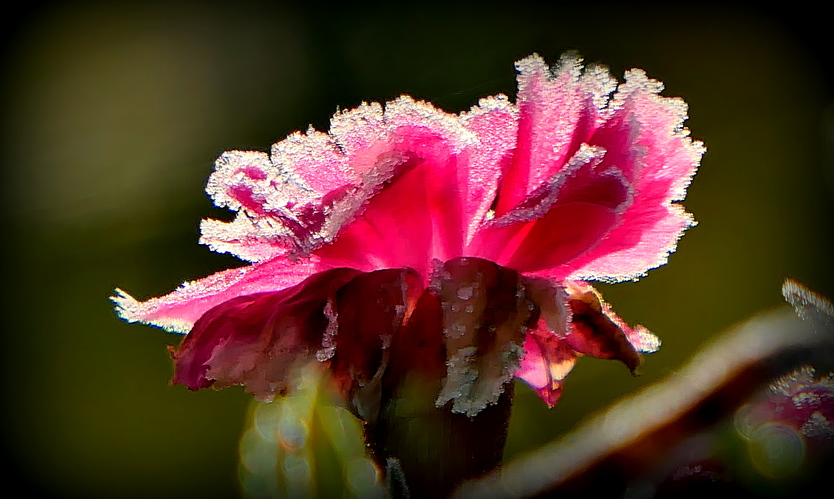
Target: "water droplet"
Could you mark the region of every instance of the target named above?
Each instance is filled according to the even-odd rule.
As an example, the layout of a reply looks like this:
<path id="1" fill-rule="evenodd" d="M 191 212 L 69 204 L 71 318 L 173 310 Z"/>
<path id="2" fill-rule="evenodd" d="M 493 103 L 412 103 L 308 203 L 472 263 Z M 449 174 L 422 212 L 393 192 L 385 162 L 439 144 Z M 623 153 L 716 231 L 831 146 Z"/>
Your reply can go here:
<path id="1" fill-rule="evenodd" d="M 456 302 L 451 305 L 451 311 L 455 313 L 460 312 L 461 308 L 461 305 L 458 303 Z"/>
<path id="2" fill-rule="evenodd" d="M 457 297 L 461 300 L 467 301 L 472 297 L 474 293 L 474 289 L 470 286 L 461 286 L 457 291 Z"/>
<path id="3" fill-rule="evenodd" d="M 470 314 L 474 312 L 474 306 L 470 304 L 465 305 L 465 309 L 466 313 L 470 313 Z"/>

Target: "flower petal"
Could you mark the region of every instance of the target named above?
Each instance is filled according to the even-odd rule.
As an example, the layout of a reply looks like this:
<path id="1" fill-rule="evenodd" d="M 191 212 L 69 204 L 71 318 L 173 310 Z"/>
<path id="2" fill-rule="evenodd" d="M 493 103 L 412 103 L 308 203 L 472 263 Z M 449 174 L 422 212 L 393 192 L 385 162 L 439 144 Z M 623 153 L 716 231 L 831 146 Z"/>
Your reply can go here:
<path id="1" fill-rule="evenodd" d="M 524 355 L 522 359 L 520 368 L 516 371 L 515 376 L 524 381 L 533 388 L 543 401 L 551 407 L 556 405 L 562 393 L 563 381 L 574 366 L 580 354 L 570 347 L 566 341 L 552 333 L 541 319 L 538 328 L 527 332 L 524 344 Z"/>
<path id="2" fill-rule="evenodd" d="M 582 146 L 567 165 L 545 184 L 539 188 L 513 209 L 489 223 L 478 235 L 478 255 L 523 272 L 537 274 L 559 280 L 564 279 L 573 268 L 571 263 L 582 255 L 592 251 L 619 222 L 619 215 L 632 200 L 631 186 L 619 171 L 605 164 L 606 150 Z"/>
<path id="3" fill-rule="evenodd" d="M 116 310 L 120 317 L 129 322 L 139 322 L 156 326 L 171 332 L 187 333 L 197 319 L 210 309 L 236 297 L 262 292 L 280 290 L 296 284 L 313 274 L 317 269 L 317 263 L 315 259 L 293 262 L 279 258 L 266 262 L 222 271 L 197 281 L 183 283 L 178 289 L 167 295 L 140 302 L 120 289 L 116 289 L 116 295 L 110 299 L 116 304 Z"/>
<path id="4" fill-rule="evenodd" d="M 410 267 L 425 275 L 429 272 L 430 255 L 453 256 L 461 255 L 462 247 L 463 223 L 459 198 L 456 191 L 455 157 L 449 154 L 448 147 L 441 139 L 423 136 L 421 140 L 435 142 L 435 157 L 413 158 L 401 168 L 405 170 L 368 200 L 360 215 L 343 226 L 338 238 L 331 244 L 318 249 L 315 254 L 324 261 L 345 264 L 350 263 L 359 268 L 391 268 Z"/>
<path id="5" fill-rule="evenodd" d="M 213 385 L 218 388 L 234 385 L 245 385 L 247 390 L 261 400 L 270 401 L 278 393 L 283 393 L 292 385 L 294 373 L 299 366 L 314 360 L 314 353 L 321 344 L 322 334 L 329 323 L 323 309 L 337 291 L 360 273 L 351 269 L 333 269 L 313 275 L 298 285 L 279 291 L 236 297 L 213 308 L 202 315 L 176 351 L 171 351 L 176 365 L 172 383 L 184 384 L 193 390 Z"/>
<path id="6" fill-rule="evenodd" d="M 568 302 L 572 313 L 571 330 L 565 339 L 566 343 L 577 352 L 599 358 L 620 360 L 633 372 L 642 362 L 642 356 L 629 339 L 627 334 L 628 330 L 621 319 L 615 315 L 594 288 L 582 282 L 571 282 L 567 284 L 569 296 Z"/>
<path id="7" fill-rule="evenodd" d="M 474 196 L 490 193 L 489 181 L 482 185 L 474 182 L 473 195 L 468 194 L 470 155 L 480 144 L 475 134 L 464 127 L 461 121 L 426 104 L 401 98 L 386 105 L 385 118 L 389 131 L 390 151 L 386 153 L 397 165 L 394 173 L 371 186 L 361 205 L 349 216 L 344 217 L 330 229 L 329 244 L 318 248 L 314 253 L 324 261 L 365 269 L 411 267 L 423 275 L 429 274 L 432 257 L 444 260 L 462 255 L 467 229 L 467 214 L 486 211 L 484 207 L 470 202 Z"/>
<path id="8" fill-rule="evenodd" d="M 478 229 L 483 223 L 496 197 L 500 180 L 509 168 L 516 146 L 516 138 L 518 126 L 518 109 L 502 95 L 483 99 L 467 113 L 461 114 L 461 121 L 466 128 L 475 133 L 479 144 L 468 149 L 469 159 L 468 168 L 459 168 L 458 185 L 466 188 L 463 206 L 464 212 L 464 220 L 468 221 L 465 240 L 466 245 L 471 243 Z"/>
<path id="9" fill-rule="evenodd" d="M 446 379 L 436 401 L 437 408 L 452 400 L 452 412 L 474 416 L 489 405 L 496 403 L 519 366 L 527 323 L 534 307 L 526 295 L 518 273 L 485 260 L 472 258 L 460 258 L 444 263 L 433 277 L 432 288 L 441 301 L 447 361 Z"/>
<path id="10" fill-rule="evenodd" d="M 623 213 L 621 222 L 600 244 L 594 251 L 580 257 L 573 265 L 572 279 L 591 279 L 612 282 L 637 279 L 645 274 L 647 270 L 664 265 L 685 230 L 694 225 L 694 219 L 674 202 L 684 198 L 688 186 L 705 150 L 702 143 L 692 140 L 682 124 L 687 117 L 685 104 L 681 99 L 659 97 L 663 85 L 656 81 L 648 79 L 642 71 L 634 70 L 626 73 L 626 81 L 617 91 L 611 105 L 613 114 L 609 122 L 598 130 L 588 142 L 613 150 L 618 137 L 634 135 L 634 147 L 644 151 L 638 162 L 620 161 L 620 169 L 634 186 L 634 201 Z"/>
<path id="11" fill-rule="evenodd" d="M 318 359 L 331 358 L 331 371 L 341 392 L 352 405 L 357 416 L 366 421 L 372 421 L 379 410 L 383 374 L 389 365 L 389 348 L 392 342 L 413 310 L 423 289 L 423 278 L 410 269 L 388 269 L 359 275 L 338 291 L 327 314 L 337 328 L 329 329 L 322 342 L 324 356 L 317 354 Z"/>
<path id="12" fill-rule="evenodd" d="M 284 254 L 293 244 L 293 233 L 289 225 L 297 218 L 289 207 L 296 205 L 304 205 L 319 194 L 292 172 L 273 163 L 264 152 L 229 151 L 221 155 L 215 162 L 215 170 L 209 178 L 206 190 L 218 207 L 225 207 L 239 212 L 234 221 L 204 220 L 201 225 L 201 243 L 206 244 L 214 251 L 231 253 L 247 261 L 265 261 Z M 293 135 L 287 141 L 297 140 L 297 136 Z"/>
<path id="13" fill-rule="evenodd" d="M 554 75 L 540 57 L 535 54 L 517 62 L 518 78 L 518 101 L 519 115 L 517 148 L 510 167 L 503 181 L 496 209 L 496 216 L 503 215 L 525 199 L 535 190 L 559 172 L 587 139 L 597 123 L 609 93 L 614 89 L 614 81 L 603 68 L 594 67 L 582 74 L 581 60 L 575 53 L 562 56 Z"/>

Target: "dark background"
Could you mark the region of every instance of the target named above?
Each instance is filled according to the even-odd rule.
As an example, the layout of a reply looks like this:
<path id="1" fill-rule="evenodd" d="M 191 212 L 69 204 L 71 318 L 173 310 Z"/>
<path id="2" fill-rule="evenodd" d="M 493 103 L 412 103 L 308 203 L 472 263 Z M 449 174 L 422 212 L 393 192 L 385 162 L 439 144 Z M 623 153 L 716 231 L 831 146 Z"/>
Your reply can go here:
<path id="1" fill-rule="evenodd" d="M 605 63 L 618 78 L 626 68 L 639 67 L 666 84 L 664 95 L 683 97 L 690 106 L 689 129 L 708 149 L 685 203 L 700 224 L 684 236 L 670 262 L 639 282 L 600 287 L 622 318 L 654 330 L 664 342 L 635 379 L 617 363 L 584 358 L 569 378 L 561 405 L 548 411 L 527 388 L 518 387 L 507 452 L 509 458 L 561 434 L 622 395 L 673 374 L 697 347 L 724 329 L 760 310 L 779 306 L 781 280 L 790 276 L 829 296 L 833 295 L 834 119 L 831 49 L 824 16 L 793 3 L 789 12 L 708 6 L 545 5 L 527 2 L 371 4 L 171 2 L 29 2 L 17 16 L 7 12 L 2 58 L 3 188 L 3 441 L 11 484 L 23 484 L 26 496 L 85 497 L 228 497 L 237 495 L 237 446 L 249 397 L 236 389 L 195 393 L 167 384 L 172 370 L 165 346 L 180 339 L 161 330 L 119 322 L 107 298 L 118 285 L 140 298 L 164 294 L 180 283 L 237 264 L 235 260 L 197 245 L 199 219 L 227 214 L 214 208 L 202 190 L 215 158 L 226 149 L 268 149 L 272 143 L 309 124 L 325 131 L 333 111 L 408 94 L 455 113 L 471 107 L 479 97 L 500 92 L 515 96 L 514 61 L 536 51 L 553 63 L 564 50 L 577 49 L 588 61 Z"/>

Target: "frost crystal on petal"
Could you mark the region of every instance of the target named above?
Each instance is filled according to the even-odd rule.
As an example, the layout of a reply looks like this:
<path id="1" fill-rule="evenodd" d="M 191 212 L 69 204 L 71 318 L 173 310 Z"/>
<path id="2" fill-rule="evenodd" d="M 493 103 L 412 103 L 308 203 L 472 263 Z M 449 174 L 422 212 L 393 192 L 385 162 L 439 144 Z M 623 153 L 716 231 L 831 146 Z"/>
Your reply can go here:
<path id="1" fill-rule="evenodd" d="M 812 291 L 801 284 L 788 278 L 784 283 L 782 289 L 782 293 L 785 300 L 793 306 L 798 316 L 802 319 L 811 322 L 817 330 L 830 332 L 834 331 L 834 305 L 824 297 Z"/>
<path id="2" fill-rule="evenodd" d="M 334 309 L 332 300 L 329 299 L 323 310 L 324 315 L 328 318 L 328 324 L 322 336 L 321 348 L 316 353 L 316 358 L 319 362 L 323 362 L 332 358 L 336 351 L 336 343 L 335 339 L 338 329 L 338 316 Z"/>
<path id="3" fill-rule="evenodd" d="M 639 325 L 626 331 L 626 335 L 628 340 L 637 351 L 643 353 L 653 353 L 659 350 L 661 343 L 660 339 L 643 326 Z"/>

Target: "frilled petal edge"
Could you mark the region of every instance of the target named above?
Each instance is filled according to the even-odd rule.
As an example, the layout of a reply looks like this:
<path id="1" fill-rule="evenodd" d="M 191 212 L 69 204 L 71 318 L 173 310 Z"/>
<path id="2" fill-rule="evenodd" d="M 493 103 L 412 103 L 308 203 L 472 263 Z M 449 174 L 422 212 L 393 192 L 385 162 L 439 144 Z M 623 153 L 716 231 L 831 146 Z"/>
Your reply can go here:
<path id="1" fill-rule="evenodd" d="M 183 283 L 178 289 L 167 295 L 140 302 L 120 289 L 115 290 L 116 295 L 110 298 L 115 303 L 118 316 L 127 321 L 154 325 L 170 332 L 187 333 L 198 319 L 209 309 L 240 296 L 263 292 L 280 290 L 294 285 L 313 274 L 317 269 L 317 262 L 313 259 L 294 262 L 282 258 L 278 258 L 264 263 L 241 267 L 219 272 L 200 280 Z"/>

